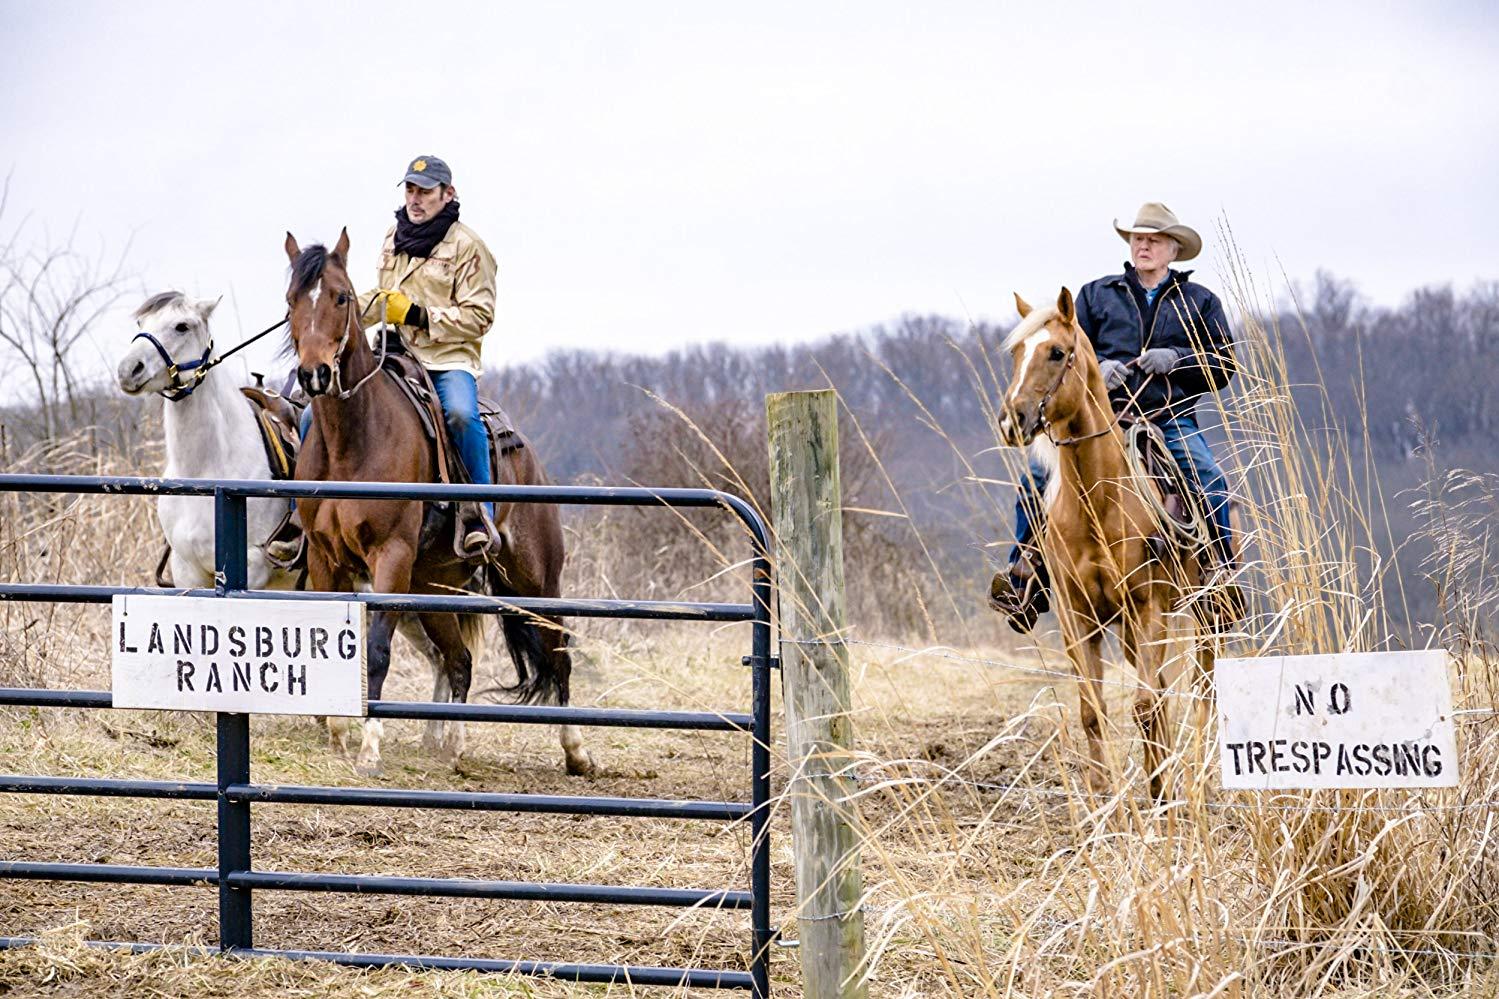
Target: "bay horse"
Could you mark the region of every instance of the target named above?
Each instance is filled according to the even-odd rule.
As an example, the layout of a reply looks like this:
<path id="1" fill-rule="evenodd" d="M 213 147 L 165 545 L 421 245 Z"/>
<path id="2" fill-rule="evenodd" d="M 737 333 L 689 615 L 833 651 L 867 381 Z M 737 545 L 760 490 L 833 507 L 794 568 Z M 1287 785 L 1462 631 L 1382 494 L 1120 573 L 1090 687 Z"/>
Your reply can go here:
<path id="1" fill-rule="evenodd" d="M 1188 603 L 1195 626 L 1195 684 L 1199 694 L 1196 722 L 1200 730 L 1206 719 L 1206 679 L 1211 676 L 1216 648 L 1215 624 L 1202 588 L 1209 568 L 1204 553 L 1151 542 L 1162 530 L 1155 484 L 1131 472 L 1123 427 L 1115 416 L 1093 346 L 1077 322 L 1072 294 L 1064 286 L 1055 305 L 1033 310 L 1018 294 L 1014 297 L 1022 320 L 1002 344 L 1012 354 L 1013 374 L 1001 407 L 998 431 L 1003 445 L 1032 448 L 1032 453 L 1049 471 L 1039 543 L 1053 582 L 1053 601 L 1066 649 L 1080 682 L 1080 715 L 1089 750 L 1088 783 L 1095 793 L 1110 791 L 1102 730 L 1104 719 L 1102 642 L 1107 628 L 1116 629 L 1126 658 L 1136 670 L 1139 683 L 1133 712 L 1142 734 L 1144 761 L 1152 799 L 1161 801 L 1167 748 L 1165 686 L 1166 647 L 1172 616 Z"/>
<path id="2" fill-rule="evenodd" d="M 177 291 L 167 291 L 149 297 L 133 314 L 139 330 L 116 369 L 117 384 L 126 395 L 161 394 L 165 400 L 162 415 L 165 446 L 164 478 L 270 480 L 273 476 L 252 405 L 242 393 L 243 363 L 231 358 L 236 367 L 206 371 L 214 351 L 209 322 L 219 300 L 192 299 Z M 210 497 L 163 495 L 157 499 L 157 515 L 168 545 L 166 564 L 172 585 L 185 588 L 213 587 L 216 569 L 214 500 Z M 282 570 L 265 558 L 265 546 L 284 521 L 289 506 L 285 499 L 251 498 L 246 502 L 248 586 L 253 589 L 294 589 L 298 574 Z"/>
<path id="3" fill-rule="evenodd" d="M 360 324 L 358 297 L 346 269 L 349 240 L 346 228 L 331 252 L 318 243 L 302 249 L 288 232 L 284 247 L 290 261 L 288 349 L 296 353 L 299 381 L 311 400 L 312 420 L 295 473 L 298 480 L 427 483 L 438 482 L 437 451 L 425 432 L 420 415 L 393 378 L 385 376 Z M 300 518 L 308 540 L 309 589 L 346 593 L 362 582 L 381 593 L 450 594 L 474 588 L 499 596 L 558 597 L 565 553 L 559 511 L 554 504 L 497 504 L 495 519 L 503 541 L 491 565 L 459 558 L 451 549 L 451 517 L 438 506 L 411 499 L 298 499 Z M 507 689 L 523 700 L 568 704 L 572 660 L 561 619 L 502 616 L 502 627 L 519 681 Z M 434 664 L 434 701 L 466 702 L 483 630 L 482 615 L 421 612 L 418 629 L 402 629 Z M 367 662 L 370 699 L 380 699 L 389 665 L 391 638 L 401 614 L 375 611 L 371 616 Z M 511 451 L 494 469 L 497 483 L 546 484 L 547 476 L 529 444 Z M 429 723 L 423 743 L 454 764 L 464 749 L 462 723 Z M 576 726 L 563 725 L 561 739 L 568 774 L 589 775 L 594 767 Z M 366 720 L 356 767 L 366 773 L 379 772 L 382 722 Z M 336 746 L 342 743 L 342 729 L 329 722 Z"/>

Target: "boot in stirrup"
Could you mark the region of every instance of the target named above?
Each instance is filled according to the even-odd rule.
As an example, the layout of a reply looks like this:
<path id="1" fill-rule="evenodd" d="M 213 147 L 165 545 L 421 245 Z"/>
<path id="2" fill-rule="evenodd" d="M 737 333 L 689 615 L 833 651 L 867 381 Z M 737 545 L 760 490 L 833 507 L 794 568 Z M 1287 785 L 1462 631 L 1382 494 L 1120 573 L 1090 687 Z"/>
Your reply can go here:
<path id="1" fill-rule="evenodd" d="M 476 502 L 459 503 L 456 513 L 458 528 L 456 535 L 455 553 L 459 558 L 470 559 L 485 558 L 499 551 L 502 540 L 485 504 Z"/>
<path id="2" fill-rule="evenodd" d="M 1020 634 L 1028 633 L 1034 626 L 1040 614 L 1049 610 L 1044 564 L 1040 560 L 1039 553 L 1023 552 L 1007 570 L 996 573 L 991 580 L 988 602 L 991 608 L 1007 617 L 1011 628 Z"/>

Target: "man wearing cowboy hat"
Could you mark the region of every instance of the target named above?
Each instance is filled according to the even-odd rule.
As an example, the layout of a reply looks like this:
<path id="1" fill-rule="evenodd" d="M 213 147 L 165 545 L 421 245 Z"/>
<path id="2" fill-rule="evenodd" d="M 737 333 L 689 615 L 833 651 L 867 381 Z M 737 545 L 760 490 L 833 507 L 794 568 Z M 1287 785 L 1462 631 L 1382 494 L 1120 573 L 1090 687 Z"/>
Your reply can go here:
<path id="1" fill-rule="evenodd" d="M 1222 389 L 1235 372 L 1229 325 L 1220 301 L 1210 290 L 1189 281 L 1191 271 L 1170 270 L 1171 262 L 1195 259 L 1203 245 L 1197 232 L 1181 223 L 1162 203 L 1144 203 L 1131 227 L 1114 222 L 1115 231 L 1130 245 L 1131 260 L 1121 273 L 1087 283 L 1076 298 L 1077 321 L 1094 347 L 1113 407 L 1145 416 L 1162 430 L 1167 446 L 1188 478 L 1201 489 L 1213 531 L 1215 552 L 1227 579 L 1235 561 L 1229 518 L 1229 493 L 1226 479 L 1196 423 L 1196 404 L 1203 393 Z M 1047 610 L 1046 573 L 1034 535 L 1048 472 L 1033 462 L 1026 482 L 1021 483 L 1016 506 L 1016 545 L 1010 555 L 1008 572 L 997 573 L 991 584 L 990 605 L 1008 616 L 1015 631 L 1029 631 L 1039 613 Z M 1232 589 L 1228 598 L 1236 604 L 1241 596 Z"/>

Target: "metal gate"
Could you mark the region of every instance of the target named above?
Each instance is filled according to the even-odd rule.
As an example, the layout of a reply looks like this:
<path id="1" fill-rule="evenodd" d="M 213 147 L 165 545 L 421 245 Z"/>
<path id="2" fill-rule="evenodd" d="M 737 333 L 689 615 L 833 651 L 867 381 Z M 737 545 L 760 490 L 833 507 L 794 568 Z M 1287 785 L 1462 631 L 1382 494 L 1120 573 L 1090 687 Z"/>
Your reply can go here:
<path id="1" fill-rule="evenodd" d="M 251 777 L 248 715 L 217 713 L 217 780 L 214 784 L 101 778 L 0 775 L 0 791 L 217 801 L 218 867 L 189 868 L 0 861 L 0 877 L 157 885 L 217 885 L 221 951 L 231 954 L 321 959 L 353 966 L 391 965 L 531 974 L 581 982 L 749 989 L 756 997 L 769 997 L 768 965 L 772 939 L 769 906 L 769 764 L 771 655 L 769 611 L 772 591 L 767 529 L 755 510 L 740 497 L 712 490 L 550 486 L 478 486 L 240 481 L 0 474 L 0 492 L 211 496 L 216 506 L 216 589 L 171 591 L 196 596 L 317 600 L 328 594 L 246 590 L 246 497 L 390 498 L 727 509 L 741 518 L 751 536 L 752 593 L 748 603 L 724 603 L 368 594 L 338 594 L 336 599 L 361 601 L 376 609 L 752 623 L 751 646 L 743 661 L 751 676 L 751 711 L 747 714 L 537 706 L 370 701 L 368 717 L 738 732 L 752 738 L 749 801 L 710 801 L 254 784 Z M 675 889 L 585 884 L 371 876 L 256 870 L 252 862 L 252 807 L 253 802 L 480 810 L 749 823 L 752 848 L 749 891 Z M 745 971 L 484 959 L 433 955 L 371 954 L 257 948 L 254 943 L 252 897 L 256 890 L 316 891 L 749 910 L 751 922 Z M 162 594 L 155 588 L 90 585 L 0 583 L 0 601 L 108 603 L 115 594 Z M 110 709 L 110 692 L 0 688 L 0 705 Z M 99 942 L 100 946 L 152 950 L 160 944 Z M 35 938 L 0 937 L 0 948 L 29 945 Z"/>

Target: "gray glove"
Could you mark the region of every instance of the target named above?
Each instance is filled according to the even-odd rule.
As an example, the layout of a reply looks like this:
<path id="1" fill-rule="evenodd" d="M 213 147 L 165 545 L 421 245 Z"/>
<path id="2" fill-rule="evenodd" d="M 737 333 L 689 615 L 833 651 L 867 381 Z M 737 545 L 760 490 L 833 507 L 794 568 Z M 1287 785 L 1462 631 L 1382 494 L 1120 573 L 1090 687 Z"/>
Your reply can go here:
<path id="1" fill-rule="evenodd" d="M 1164 375 L 1172 371 L 1178 361 L 1178 355 L 1173 349 L 1165 347 L 1160 347 L 1147 350 L 1139 356 L 1135 365 L 1142 371 L 1151 375 Z"/>
<path id="2" fill-rule="evenodd" d="M 1100 360 L 1100 368 L 1107 390 L 1112 391 L 1124 384 L 1128 376 L 1128 369 L 1124 363 L 1110 359 Z"/>

